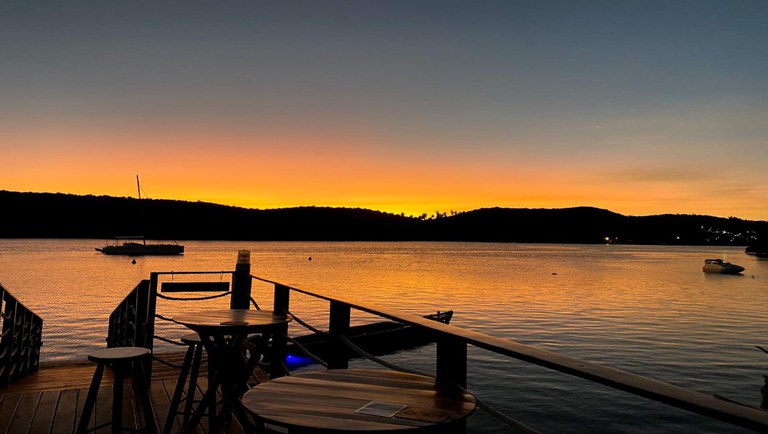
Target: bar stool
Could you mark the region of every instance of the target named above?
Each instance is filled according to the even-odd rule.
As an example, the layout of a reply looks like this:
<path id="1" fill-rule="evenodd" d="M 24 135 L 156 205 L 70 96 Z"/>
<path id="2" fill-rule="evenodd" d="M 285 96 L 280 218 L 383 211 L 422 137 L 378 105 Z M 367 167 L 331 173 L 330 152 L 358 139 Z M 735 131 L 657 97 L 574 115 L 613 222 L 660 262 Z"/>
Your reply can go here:
<path id="1" fill-rule="evenodd" d="M 181 342 L 188 346 L 180 371 L 171 401 L 162 434 L 171 434 L 177 415 L 183 415 L 182 427 L 185 431 L 194 412 L 193 405 L 204 405 L 203 415 L 209 415 L 209 421 L 214 421 L 216 409 L 209 403 L 204 402 L 203 399 L 195 399 L 203 352 L 205 348 L 198 334 L 193 332 L 180 338 Z M 212 380 L 213 373 L 209 364 L 208 380 Z M 249 339 L 262 339 L 261 335 L 252 335 Z M 224 340 L 230 340 L 231 336 L 224 336 Z M 179 409 L 182 403 L 184 408 L 180 411 Z M 211 381 L 207 384 L 216 384 Z"/>
<path id="2" fill-rule="evenodd" d="M 183 427 L 187 425 L 191 416 L 193 411 L 192 407 L 194 403 L 199 403 L 200 401 L 194 399 L 196 394 L 196 390 L 203 350 L 203 345 L 197 333 L 192 333 L 182 337 L 180 341 L 188 346 L 176 385 L 163 431 L 164 434 L 169 434 L 172 430 L 176 415 L 183 414 Z M 179 411 L 179 407 L 183 401 L 184 407 L 183 411 Z M 186 395 L 183 397 L 185 386 L 186 384 Z"/>
<path id="3" fill-rule="evenodd" d="M 123 431 L 145 431 L 149 433 L 155 433 L 154 415 L 142 362 L 150 358 L 151 350 L 141 347 L 115 347 L 95 351 L 87 356 L 89 360 L 97 364 L 88 393 L 77 429 L 77 434 L 83 434 L 111 425 L 111 433 L 117 434 Z M 106 364 L 112 365 L 114 372 L 114 378 L 112 404 L 112 418 L 110 422 L 88 429 L 104 370 Z M 140 400 L 143 407 L 145 427 L 137 430 L 122 427 L 123 415 L 123 394 L 125 373 L 133 372 L 136 397 Z"/>

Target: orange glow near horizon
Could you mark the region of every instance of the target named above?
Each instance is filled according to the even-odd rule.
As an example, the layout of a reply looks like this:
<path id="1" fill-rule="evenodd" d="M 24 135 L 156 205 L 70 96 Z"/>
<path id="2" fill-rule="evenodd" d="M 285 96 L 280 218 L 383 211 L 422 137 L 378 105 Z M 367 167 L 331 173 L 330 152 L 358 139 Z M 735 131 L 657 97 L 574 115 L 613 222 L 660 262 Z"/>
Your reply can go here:
<path id="1" fill-rule="evenodd" d="M 168 129 L 128 130 L 115 135 L 114 129 L 77 131 L 44 131 L 6 136 L 3 140 L 14 145 L 6 156 L 17 163 L 4 170 L 2 188 L 8 190 L 136 197 L 135 175 L 141 175 L 144 197 L 208 202 L 259 209 L 305 206 L 354 207 L 415 216 L 425 213 L 464 211 L 486 207 L 551 208 L 594 206 L 629 215 L 669 213 L 707 214 L 761 220 L 768 214 L 768 207 L 759 204 L 748 210 L 724 197 L 715 204 L 702 192 L 691 191 L 689 186 L 664 181 L 637 183 L 600 179 L 601 163 L 540 160 L 528 156 L 496 154 L 477 157 L 446 156 L 411 153 L 407 155 L 388 153 L 377 136 L 360 131 L 341 134 L 330 131 L 314 131 L 310 134 L 272 130 L 223 135 L 204 130 L 175 132 Z"/>

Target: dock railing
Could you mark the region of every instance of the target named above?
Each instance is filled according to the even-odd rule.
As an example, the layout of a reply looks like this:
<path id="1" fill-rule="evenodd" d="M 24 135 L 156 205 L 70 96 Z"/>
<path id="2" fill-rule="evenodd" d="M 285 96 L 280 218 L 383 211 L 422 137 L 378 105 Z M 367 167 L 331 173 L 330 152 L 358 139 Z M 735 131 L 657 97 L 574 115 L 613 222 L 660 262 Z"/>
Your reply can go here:
<path id="1" fill-rule="evenodd" d="M 415 315 L 297 288 L 252 275 L 255 280 L 274 285 L 274 312 L 290 313 L 291 293 L 297 293 L 327 301 L 329 305 L 328 335 L 342 337 L 349 327 L 352 309 L 423 329 L 433 334 L 436 342 L 436 352 L 435 375 L 436 383 L 447 386 L 456 385 L 466 388 L 467 382 L 468 345 L 574 376 L 728 423 L 760 432 L 768 432 L 768 412 L 639 375 L 578 359 L 510 340 L 433 321 Z M 348 361 L 345 357 L 346 351 L 335 351 L 336 357 L 328 361 L 328 368 L 348 368 Z M 338 345 L 343 345 L 343 339 L 338 339 Z"/>
<path id="2" fill-rule="evenodd" d="M 160 281 L 165 276 L 178 277 L 213 275 L 232 275 L 233 271 L 188 271 L 178 272 L 171 271 L 167 272 L 151 272 L 150 279 L 140 281 L 138 285 L 126 295 L 110 315 L 108 331 L 106 339 L 107 347 L 138 346 L 154 350 L 156 340 L 181 346 L 178 336 L 173 337 L 156 335 L 156 324 L 157 320 L 173 322 L 173 320 L 157 312 L 158 299 L 166 299 L 171 301 L 194 300 L 202 300 L 232 296 L 229 281 Z M 199 293 L 201 292 L 216 292 L 216 295 L 208 295 L 201 297 L 177 297 L 163 293 Z M 148 361 L 145 367 L 146 378 L 151 379 L 152 363 Z M 153 359 L 166 364 L 170 364 L 157 355 L 153 353 Z"/>
<path id="3" fill-rule="evenodd" d="M 118 305 L 114 311 L 110 314 L 107 339 L 107 347 L 140 346 L 152 349 L 152 343 L 151 334 L 148 334 L 151 321 L 148 320 L 154 316 L 150 312 L 150 286 L 148 280 L 142 280 Z"/>
<path id="4" fill-rule="evenodd" d="M 273 286 L 273 311 L 295 315 L 290 309 L 291 295 L 295 293 L 328 302 L 328 333 L 332 345 L 345 346 L 345 333 L 350 327 L 351 311 L 355 310 L 411 326 L 433 335 L 436 344 L 434 377 L 437 385 L 467 387 L 468 345 L 480 349 L 557 371 L 731 424 L 756 431 L 768 432 L 768 412 L 757 408 L 733 402 L 653 379 L 502 338 L 430 320 L 408 313 L 294 287 L 250 274 L 250 265 L 239 261 L 236 270 L 231 272 L 192 272 L 187 274 L 232 273 L 232 289 L 222 294 L 230 296 L 230 308 L 249 308 L 252 300 L 251 291 L 252 281 L 259 281 Z M 113 314 L 124 318 L 114 322 L 119 325 L 113 328 L 111 318 L 109 344 L 118 345 L 122 342 L 139 344 L 151 349 L 154 338 L 155 309 L 158 292 L 158 276 L 171 273 L 152 273 L 150 281 L 142 281 Z M 285 361 L 287 337 L 287 329 L 272 336 L 272 350 L 273 360 Z M 328 368 L 347 368 L 349 364 L 348 351 L 329 351 L 332 356 L 326 361 Z M 178 286 L 182 290 L 203 290 L 211 285 L 200 282 Z M 286 375 L 280 363 L 271 363 L 270 377 Z M 121 340 L 119 329 L 127 330 L 127 337 Z M 135 308 L 132 300 L 136 300 Z"/>
<path id="5" fill-rule="evenodd" d="M 0 388 L 7 387 L 10 382 L 16 381 L 30 373 L 37 371 L 39 367 L 40 349 L 42 345 L 42 336 L 43 320 L 20 302 L 0 284 L 0 306 L 2 326 L 2 335 L 0 335 Z"/>

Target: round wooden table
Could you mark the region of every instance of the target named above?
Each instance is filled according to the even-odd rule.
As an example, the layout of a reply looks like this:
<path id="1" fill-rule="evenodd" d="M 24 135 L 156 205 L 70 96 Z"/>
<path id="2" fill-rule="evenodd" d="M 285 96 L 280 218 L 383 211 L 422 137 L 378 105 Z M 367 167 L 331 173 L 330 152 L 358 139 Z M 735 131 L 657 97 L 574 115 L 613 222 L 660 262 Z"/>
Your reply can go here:
<path id="1" fill-rule="evenodd" d="M 400 372 L 379 370 L 339 369 L 309 372 L 275 379 L 259 384 L 246 393 L 241 399 L 243 406 L 260 423 L 286 428 L 292 433 L 371 432 L 442 432 L 461 431 L 465 418 L 471 414 L 476 406 L 475 398 L 469 393 L 456 388 L 448 390 L 436 388 L 433 378 Z"/>
<path id="2" fill-rule="evenodd" d="M 246 351 L 243 344 L 249 334 L 260 333 L 272 333 L 287 325 L 293 318 L 289 315 L 276 314 L 270 311 L 242 309 L 222 309 L 181 314 L 173 318 L 175 322 L 182 324 L 198 333 L 209 358 L 209 365 L 212 369 L 208 382 L 208 388 L 184 432 L 191 432 L 199 423 L 204 413 L 208 410 L 210 423 L 209 432 L 216 433 L 223 425 L 231 413 L 245 426 L 249 425 L 242 410 L 239 398 L 248 388 L 248 379 L 258 361 L 250 351 Z M 216 400 L 216 391 L 220 386 L 223 404 L 220 414 L 215 416 Z"/>
<path id="3" fill-rule="evenodd" d="M 247 329 L 247 333 L 262 331 L 266 329 L 273 328 L 291 321 L 292 316 L 276 314 L 271 311 L 243 309 L 220 309 L 218 310 L 208 310 L 182 314 L 174 316 L 173 320 L 186 326 L 195 331 L 213 335 L 238 334 Z"/>

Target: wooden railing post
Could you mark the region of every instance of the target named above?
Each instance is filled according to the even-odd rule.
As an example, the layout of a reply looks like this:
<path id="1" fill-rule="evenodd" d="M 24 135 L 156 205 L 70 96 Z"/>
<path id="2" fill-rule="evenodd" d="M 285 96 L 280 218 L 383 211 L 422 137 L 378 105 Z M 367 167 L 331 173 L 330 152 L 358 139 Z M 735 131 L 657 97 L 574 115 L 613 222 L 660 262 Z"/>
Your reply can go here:
<path id="1" fill-rule="evenodd" d="M 146 280 L 142 280 L 137 288 L 136 295 L 136 333 L 134 339 L 134 345 L 151 349 L 153 345 L 153 336 L 149 334 L 153 332 L 153 328 L 148 322 L 153 322 L 154 316 L 154 311 L 151 317 L 149 315 L 151 301 L 150 286 Z"/>
<path id="2" fill-rule="evenodd" d="M 8 321 L 11 316 L 9 306 L 5 299 L 6 290 L 0 284 L 0 315 L 2 315 L 2 331 L 0 334 L 0 388 L 8 387 L 11 366 L 10 365 L 10 355 L 12 350 L 11 345 L 13 341 L 11 334 L 11 327 L 12 323 Z"/>
<path id="3" fill-rule="evenodd" d="M 38 315 L 33 315 L 33 327 L 32 336 L 33 340 L 31 344 L 32 350 L 34 353 L 32 357 L 33 361 L 33 365 L 31 367 L 30 372 L 34 372 L 39 370 L 39 363 L 41 348 L 43 344 L 42 339 L 43 319 L 37 316 Z"/>
<path id="4" fill-rule="evenodd" d="M 284 315 L 289 313 L 290 295 L 290 289 L 286 286 L 279 284 L 275 284 L 274 292 L 273 309 L 274 313 Z"/>
<path id="5" fill-rule="evenodd" d="M 0 339 L 0 388 L 7 387 L 11 380 L 11 375 L 14 368 L 13 356 L 15 349 L 15 328 L 16 300 L 6 293 L 2 295 L 4 303 L 2 307 L 3 321 L 2 336 Z"/>
<path id="6" fill-rule="evenodd" d="M 436 385 L 442 393 L 461 393 L 462 389 L 466 389 L 467 383 L 467 345 L 466 341 L 447 336 L 442 336 L 437 340 L 436 351 L 436 377 L 435 381 Z M 451 432 L 456 433 L 466 433 L 466 418 L 454 423 Z"/>
<path id="7" fill-rule="evenodd" d="M 232 283 L 232 291 L 230 301 L 230 309 L 249 309 L 250 305 L 252 281 L 250 274 L 250 250 L 239 250 L 238 257 Z"/>
<path id="8" fill-rule="evenodd" d="M 270 369 L 270 378 L 276 378 L 286 375 L 283 368 L 287 353 L 287 345 L 288 325 L 287 323 L 278 327 L 275 334 L 272 337 L 272 346 L 274 359 Z M 279 284 L 275 284 L 274 293 L 273 313 L 281 315 L 287 315 L 289 311 L 290 297 L 290 288 Z"/>
<path id="9" fill-rule="evenodd" d="M 442 336 L 437 340 L 436 353 L 436 384 L 440 387 L 449 388 L 459 386 L 466 389 L 467 381 L 467 345 L 466 341 L 446 336 Z"/>
<path id="10" fill-rule="evenodd" d="M 763 375 L 764 383 L 760 390 L 761 390 L 761 399 L 760 408 L 764 410 L 768 410 L 768 375 Z"/>
<path id="11" fill-rule="evenodd" d="M 5 315 L 3 321 L 3 337 L 8 340 L 7 355 L 7 363 L 6 368 L 8 372 L 5 373 L 4 381 L 13 381 L 18 364 L 17 358 L 19 353 L 18 348 L 19 341 L 18 338 L 19 329 L 17 319 L 19 303 L 14 297 L 10 296 L 5 299 Z"/>
<path id="12" fill-rule="evenodd" d="M 32 312 L 25 308 L 20 313 L 21 332 L 20 335 L 20 359 L 18 368 L 19 376 L 22 376 L 29 372 L 30 364 L 32 336 Z"/>
<path id="13" fill-rule="evenodd" d="M 138 305 L 144 316 L 141 322 L 142 327 L 141 340 L 144 341 L 137 345 L 153 350 L 154 342 L 155 321 L 157 305 L 158 277 L 154 272 L 150 276 L 150 281 L 142 280 L 139 285 Z M 151 381 L 152 371 L 152 360 L 150 357 L 144 364 L 144 377 L 147 384 Z"/>
<path id="14" fill-rule="evenodd" d="M 341 341 L 339 337 L 347 334 L 350 326 L 351 309 L 349 305 L 335 301 L 331 301 L 330 307 L 329 330 L 331 350 L 328 357 L 328 369 L 348 369 L 348 349 Z"/>

